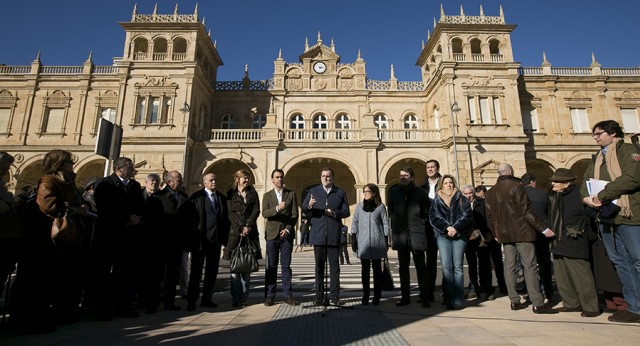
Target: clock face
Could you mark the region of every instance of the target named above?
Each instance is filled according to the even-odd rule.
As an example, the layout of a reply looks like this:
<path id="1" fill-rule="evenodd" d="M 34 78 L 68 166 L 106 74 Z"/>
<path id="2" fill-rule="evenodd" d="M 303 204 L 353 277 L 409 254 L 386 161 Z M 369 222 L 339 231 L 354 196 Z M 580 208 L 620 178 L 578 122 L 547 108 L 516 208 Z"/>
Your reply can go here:
<path id="1" fill-rule="evenodd" d="M 318 62 L 314 64 L 313 68 L 315 72 L 320 74 L 325 72 L 326 71 L 326 67 L 325 63 L 321 62 Z"/>

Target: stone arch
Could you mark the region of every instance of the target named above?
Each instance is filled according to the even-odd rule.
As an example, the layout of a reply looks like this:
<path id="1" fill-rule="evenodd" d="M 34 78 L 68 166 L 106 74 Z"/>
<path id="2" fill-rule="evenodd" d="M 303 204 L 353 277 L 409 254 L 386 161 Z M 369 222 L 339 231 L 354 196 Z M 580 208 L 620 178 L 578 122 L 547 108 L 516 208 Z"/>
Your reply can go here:
<path id="1" fill-rule="evenodd" d="M 575 174 L 576 174 L 577 178 L 575 182 L 576 186 L 581 187 L 584 182 L 584 175 L 592 159 L 588 158 L 583 158 L 578 160 L 577 160 L 570 166 L 570 170 Z"/>
<path id="2" fill-rule="evenodd" d="M 185 38 L 181 36 L 177 36 L 177 37 L 172 38 L 173 44 L 173 53 L 185 53 L 187 52 L 188 40 Z"/>
<path id="3" fill-rule="evenodd" d="M 549 180 L 551 176 L 555 170 L 555 168 L 552 164 L 545 160 L 537 158 L 538 159 L 528 160 L 526 162 L 526 172 L 533 173 L 536 177 L 537 184 L 539 188 L 546 188 L 550 181 Z M 517 176 L 519 177 L 524 173 L 521 173 Z"/>
<path id="4" fill-rule="evenodd" d="M 354 176 L 356 183 L 364 181 L 365 173 L 360 167 L 353 165 L 353 161 L 335 152 L 327 152 L 323 153 L 321 158 L 317 157 L 321 154 L 314 152 L 310 152 L 308 153 L 304 153 L 291 157 L 288 161 L 281 164 L 281 168 L 286 172 L 296 165 L 306 162 L 311 163 L 315 161 L 320 161 L 324 160 L 324 164 L 318 170 L 314 176 L 316 181 L 319 182 L 320 174 L 320 169 L 329 163 L 334 162 L 344 164 L 349 170 L 350 174 Z"/>
<path id="5" fill-rule="evenodd" d="M 44 154 L 39 154 L 28 159 L 21 163 L 15 171 L 14 175 L 15 179 L 15 190 L 20 189 L 26 185 L 31 185 L 36 186 L 39 180 L 42 175 L 42 164 L 44 155 Z"/>
<path id="6" fill-rule="evenodd" d="M 92 155 L 76 162 L 74 169 L 76 173 L 76 181 L 78 185 L 83 186 L 87 179 L 93 176 L 100 178 L 104 176 L 104 172 L 105 160 L 103 157 L 96 155 Z M 111 172 L 106 173 L 111 175 Z"/>
<path id="7" fill-rule="evenodd" d="M 451 42 L 452 49 L 452 53 L 457 54 L 462 54 L 463 52 L 463 40 L 459 37 L 453 37 L 450 42 Z"/>
<path id="8" fill-rule="evenodd" d="M 207 166 L 202 172 L 201 176 L 210 173 L 215 173 L 218 179 L 217 188 L 220 192 L 225 193 L 233 187 L 234 183 L 233 174 L 240 169 L 245 169 L 251 173 L 251 183 L 257 191 L 263 189 L 264 183 L 262 180 L 262 172 L 256 169 L 252 169 L 249 164 L 246 163 L 239 159 L 232 157 L 218 157 L 214 162 L 207 162 Z M 197 181 L 200 185 L 202 180 L 198 177 Z"/>
<path id="9" fill-rule="evenodd" d="M 381 184 L 397 183 L 398 179 L 397 177 L 400 168 L 407 166 L 411 166 L 413 168 L 416 175 L 416 182 L 418 183 L 422 181 L 426 175 L 425 167 L 425 163 L 428 158 L 424 154 L 413 151 L 404 152 L 389 159 L 385 162 L 381 162 L 377 180 Z M 407 163 L 401 167 L 397 167 L 396 167 L 398 162 L 402 162 Z M 387 181 L 386 178 L 395 176 L 395 180 Z M 393 170 L 397 168 L 395 172 Z"/>
<path id="10" fill-rule="evenodd" d="M 482 41 L 477 37 L 473 37 L 469 39 L 470 50 L 472 54 L 480 54 L 482 53 L 481 49 L 482 45 Z"/>

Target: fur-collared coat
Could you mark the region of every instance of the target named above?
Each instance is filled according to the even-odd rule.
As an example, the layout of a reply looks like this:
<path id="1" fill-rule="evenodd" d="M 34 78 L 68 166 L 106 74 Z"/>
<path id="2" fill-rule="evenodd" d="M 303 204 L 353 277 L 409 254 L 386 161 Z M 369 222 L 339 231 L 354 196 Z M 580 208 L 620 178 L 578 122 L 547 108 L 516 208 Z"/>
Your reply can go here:
<path id="1" fill-rule="evenodd" d="M 455 237 L 467 237 L 472 224 L 472 212 L 470 202 L 458 190 L 451 198 L 450 206 L 447 206 L 443 199 L 437 194 L 432 203 L 429 213 L 430 222 L 433 227 L 436 236 L 440 236 L 447 237 L 447 228 L 452 225 L 458 233 Z"/>

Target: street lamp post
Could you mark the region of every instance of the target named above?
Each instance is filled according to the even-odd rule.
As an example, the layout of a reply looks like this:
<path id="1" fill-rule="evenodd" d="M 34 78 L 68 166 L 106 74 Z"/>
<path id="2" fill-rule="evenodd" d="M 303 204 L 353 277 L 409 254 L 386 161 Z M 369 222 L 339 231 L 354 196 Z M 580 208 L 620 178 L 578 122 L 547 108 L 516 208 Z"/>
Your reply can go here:
<path id="1" fill-rule="evenodd" d="M 185 186 L 188 194 L 189 181 L 186 176 L 188 176 L 186 171 L 187 165 L 188 141 L 189 136 L 188 133 L 189 131 L 190 115 L 187 114 L 190 112 L 190 107 L 185 100 L 182 107 L 179 111 L 182 112 L 185 117 L 187 117 L 185 132 L 185 139 L 183 156 L 182 175 L 183 173 L 184 188 Z"/>
<path id="2" fill-rule="evenodd" d="M 456 178 L 457 184 L 461 184 L 459 177 L 459 170 L 457 156 L 456 134 L 455 123 L 455 118 L 457 113 L 461 111 L 461 109 L 458 105 L 457 101 L 454 101 L 452 105 L 451 106 L 451 119 L 452 137 L 454 157 L 455 166 L 456 174 Z"/>

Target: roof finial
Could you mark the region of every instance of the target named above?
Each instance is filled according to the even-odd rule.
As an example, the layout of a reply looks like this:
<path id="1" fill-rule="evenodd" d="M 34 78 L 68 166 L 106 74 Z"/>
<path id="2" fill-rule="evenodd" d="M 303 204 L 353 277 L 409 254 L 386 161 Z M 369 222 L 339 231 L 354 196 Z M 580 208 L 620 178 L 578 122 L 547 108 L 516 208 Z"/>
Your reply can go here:
<path id="1" fill-rule="evenodd" d="M 208 32 L 208 36 L 211 37 L 211 29 L 209 29 Z"/>
<path id="2" fill-rule="evenodd" d="M 132 17 L 131 21 L 134 22 L 135 20 L 135 19 L 137 12 L 137 3 L 135 3 L 134 6 L 132 13 Z"/>
<path id="3" fill-rule="evenodd" d="M 544 65 L 545 64 L 550 64 L 548 60 L 547 59 L 546 53 L 547 52 L 543 51 L 543 60 L 542 64 Z"/>
<path id="4" fill-rule="evenodd" d="M 390 73 L 390 79 L 396 79 L 395 75 L 394 66 L 395 65 L 391 64 Z"/>
<path id="5" fill-rule="evenodd" d="M 202 20 L 202 25 L 205 26 L 205 21 L 206 17 L 203 17 Z"/>
<path id="6" fill-rule="evenodd" d="M 430 37 L 430 30 L 428 30 L 428 35 L 426 36 L 428 36 L 427 38 L 429 41 Z"/>
<path id="7" fill-rule="evenodd" d="M 499 14 L 501 18 L 503 23 L 504 23 L 504 14 L 502 5 L 500 5 L 499 10 Z"/>
<path id="8" fill-rule="evenodd" d="M 424 51 L 425 46 L 425 42 L 423 39 L 421 42 L 421 47 Z"/>
<path id="9" fill-rule="evenodd" d="M 593 51 L 591 55 L 592 57 L 592 63 L 596 63 L 597 62 L 595 56 L 594 52 Z"/>
<path id="10" fill-rule="evenodd" d="M 362 50 L 358 49 L 358 53 L 357 58 L 358 60 L 362 60 L 361 55 L 361 51 Z"/>
<path id="11" fill-rule="evenodd" d="M 214 40 L 214 48 L 218 49 L 217 48 L 217 40 Z"/>
<path id="12" fill-rule="evenodd" d="M 41 51 L 38 51 L 37 55 L 34 61 L 35 62 L 40 62 L 41 55 Z"/>
<path id="13" fill-rule="evenodd" d="M 92 51 L 91 49 L 87 60 L 89 62 L 93 61 L 92 60 Z"/>
<path id="14" fill-rule="evenodd" d="M 440 7 L 440 20 L 443 21 L 445 16 L 445 13 L 443 8 L 443 4 L 441 2 Z M 435 22 L 435 18 L 434 16 L 434 20 Z"/>
<path id="15" fill-rule="evenodd" d="M 157 15 L 158 5 L 156 2 L 154 8 L 153 13 L 154 17 L 155 16 Z"/>
<path id="16" fill-rule="evenodd" d="M 482 4 L 480 4 L 480 16 L 484 16 L 484 12 Z"/>
<path id="17" fill-rule="evenodd" d="M 433 21 L 433 27 L 435 30 L 436 26 L 436 19 L 434 16 Z"/>
<path id="18" fill-rule="evenodd" d="M 460 16 L 464 17 L 465 16 L 463 8 L 463 6 L 464 5 L 460 4 Z"/>
<path id="19" fill-rule="evenodd" d="M 318 36 L 317 43 L 320 44 L 322 43 L 321 34 L 319 30 L 318 32 Z"/>
<path id="20" fill-rule="evenodd" d="M 178 13 L 178 4 L 177 2 L 174 9 L 174 13 L 172 14 L 177 15 Z"/>
<path id="21" fill-rule="evenodd" d="M 330 46 L 331 50 L 331 51 L 335 53 L 335 49 L 334 40 L 332 37 L 331 42 Z"/>
<path id="22" fill-rule="evenodd" d="M 278 55 L 278 59 L 282 59 L 282 50 L 280 47 Z"/>
<path id="23" fill-rule="evenodd" d="M 198 13 L 198 3 L 195 4 L 194 17 L 197 23 Z"/>
<path id="24" fill-rule="evenodd" d="M 248 64 L 245 64 L 244 77 L 243 79 L 246 80 L 250 79 L 249 78 Z"/>
<path id="25" fill-rule="evenodd" d="M 304 51 L 307 52 L 309 49 L 308 36 L 307 38 L 306 36 L 305 41 Z"/>

